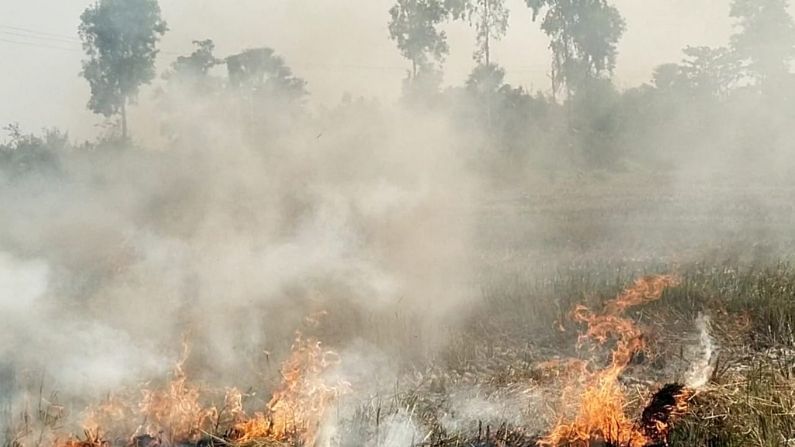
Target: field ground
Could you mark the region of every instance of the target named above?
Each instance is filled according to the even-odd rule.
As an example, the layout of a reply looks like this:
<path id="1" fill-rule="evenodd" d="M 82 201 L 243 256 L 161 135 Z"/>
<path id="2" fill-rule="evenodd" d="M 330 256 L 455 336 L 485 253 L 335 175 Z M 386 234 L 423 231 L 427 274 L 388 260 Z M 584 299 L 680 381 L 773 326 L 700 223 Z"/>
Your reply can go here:
<path id="1" fill-rule="evenodd" d="M 559 376 L 540 366 L 554 360 L 591 355 L 576 349 L 580 327 L 570 321 L 570 311 L 581 302 L 595 309 L 643 274 L 676 274 L 682 283 L 667 290 L 659 301 L 631 310 L 632 317 L 647 332 L 650 347 L 644 358 L 630 366 L 620 380 L 629 398 L 628 412 L 637 416 L 651 393 L 665 383 L 681 382 L 694 361 L 692 350 L 700 338 L 695 321 L 706 314 L 716 349 L 714 370 L 707 385 L 692 397 L 687 413 L 678 419 L 670 435 L 670 445 L 685 447 L 795 446 L 795 267 L 791 263 L 795 239 L 794 187 L 790 185 L 747 185 L 732 179 L 682 185 L 668 177 L 646 179 L 565 181 L 520 192 L 502 193 L 499 199 L 485 200 L 478 212 L 478 259 L 476 279 L 482 300 L 460 325 L 450 331 L 449 344 L 413 370 L 399 393 L 363 408 L 352 427 L 375 425 L 376 415 L 398 414 L 408 408 L 429 432 L 421 445 L 531 445 L 557 420 L 561 396 Z M 404 333 L 421 333 L 421 327 L 383 336 L 403 346 L 413 346 Z M 468 406 L 475 394 L 480 406 Z M 367 443 L 361 437 L 348 445 Z M 375 321 L 372 331 L 385 326 Z M 411 321 L 398 326 L 412 328 Z"/>
<path id="2" fill-rule="evenodd" d="M 418 340 L 430 333 L 409 314 L 367 315 L 342 307 L 331 312 L 315 332 L 329 347 L 363 333 L 365 341 L 383 347 L 386 354 L 399 359 L 400 378 L 389 393 L 379 392 L 366 401 L 341 400 L 338 406 L 355 403 L 356 412 L 337 412 L 335 440 L 339 445 L 508 446 L 532 445 L 560 417 L 562 371 L 548 365 L 570 357 L 601 356 L 575 348 L 582 327 L 569 319 L 575 305 L 584 303 L 595 310 L 643 274 L 673 274 L 682 278 L 680 284 L 666 289 L 660 300 L 634 308 L 628 314 L 643 328 L 649 348 L 636 358 L 620 378 L 628 400 L 627 412 L 636 416 L 652 391 L 667 383 L 684 381 L 700 336 L 695 321 L 707 314 L 716 349 L 716 363 L 708 384 L 693 396 L 686 414 L 676 420 L 670 438 L 670 446 L 766 447 L 795 445 L 795 266 L 791 262 L 795 237 L 795 186 L 746 186 L 735 182 L 682 185 L 669 179 L 567 181 L 518 193 L 499 193 L 500 199 L 483 200 L 478 209 L 476 272 L 473 279 L 481 297 L 450 326 L 432 328 L 435 334 L 444 333 L 444 343 L 426 350 Z"/>

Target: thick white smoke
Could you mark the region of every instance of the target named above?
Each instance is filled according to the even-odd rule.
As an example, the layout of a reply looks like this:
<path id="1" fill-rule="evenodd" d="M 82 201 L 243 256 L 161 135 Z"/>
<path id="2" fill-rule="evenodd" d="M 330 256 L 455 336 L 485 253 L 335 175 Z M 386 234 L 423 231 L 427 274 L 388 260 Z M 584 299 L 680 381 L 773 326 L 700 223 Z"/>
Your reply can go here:
<path id="1" fill-rule="evenodd" d="M 714 371 L 716 359 L 717 361 L 715 339 L 710 335 L 710 317 L 705 314 L 700 314 L 696 320 L 696 326 L 699 331 L 699 347 L 695 350 L 696 358 L 692 362 L 685 378 L 685 384 L 690 388 L 696 390 L 702 389 L 710 380 Z"/>

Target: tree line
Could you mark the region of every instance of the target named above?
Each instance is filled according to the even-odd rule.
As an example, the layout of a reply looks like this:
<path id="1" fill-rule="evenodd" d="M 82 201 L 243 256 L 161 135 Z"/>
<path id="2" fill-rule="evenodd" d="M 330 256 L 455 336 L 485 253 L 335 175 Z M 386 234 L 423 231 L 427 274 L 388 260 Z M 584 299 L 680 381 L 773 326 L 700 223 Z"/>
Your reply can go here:
<path id="1" fill-rule="evenodd" d="M 494 59 L 491 47 L 508 33 L 509 11 L 504 0 L 398 0 L 388 11 L 388 34 L 409 65 L 404 83 L 404 100 L 411 105 L 445 110 L 464 128 L 482 128 L 484 137 L 478 144 L 491 148 L 512 164 L 515 158 L 531 159 L 546 148 L 548 161 L 563 155 L 586 165 L 611 166 L 631 154 L 669 150 L 658 146 L 668 139 L 672 147 L 691 145 L 701 136 L 716 132 L 728 109 L 740 122 L 751 104 L 777 114 L 791 112 L 786 100 L 795 92 L 795 80 L 790 69 L 795 53 L 795 27 L 786 0 L 731 0 L 730 15 L 736 28 L 726 47 L 687 46 L 680 62 L 656 66 L 648 84 L 620 91 L 612 84 L 619 43 L 627 26 L 619 10 L 607 0 L 526 0 L 528 22 L 537 24 L 549 39 L 550 59 L 549 70 L 550 88 L 545 92 L 528 92 L 505 83 L 505 71 Z M 128 140 L 127 107 L 134 103 L 141 87 L 157 78 L 155 66 L 159 42 L 168 30 L 157 0 L 98 0 L 81 14 L 79 32 L 85 52 L 81 73 L 90 86 L 89 110 L 117 120 L 121 140 Z M 164 76 L 166 89 L 185 89 L 196 95 L 231 94 L 247 107 L 246 118 L 254 121 L 274 118 L 257 110 L 299 111 L 307 92 L 307 82 L 296 76 L 274 49 L 265 47 L 249 49 L 222 57 L 216 55 L 213 40 L 195 40 L 193 52 L 175 59 Z M 442 88 L 444 62 L 450 51 L 445 25 L 460 20 L 471 26 L 475 37 L 474 66 L 465 86 Z M 760 123 L 757 115 L 748 126 L 756 138 L 769 136 L 771 117 Z M 222 79 L 210 74 L 215 66 L 226 66 L 226 76 Z M 5 149 L 24 140 L 18 129 Z M 692 123 L 681 117 L 691 113 Z M 676 130 L 680 138 L 665 133 Z"/>

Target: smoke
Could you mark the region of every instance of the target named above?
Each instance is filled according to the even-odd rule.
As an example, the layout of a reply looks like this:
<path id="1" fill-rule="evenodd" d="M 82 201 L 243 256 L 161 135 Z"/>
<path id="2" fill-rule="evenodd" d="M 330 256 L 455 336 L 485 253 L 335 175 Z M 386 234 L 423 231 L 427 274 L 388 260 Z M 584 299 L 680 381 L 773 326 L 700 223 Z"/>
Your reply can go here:
<path id="1" fill-rule="evenodd" d="M 424 441 L 424 437 L 422 432 L 417 425 L 414 419 L 413 412 L 403 409 L 385 420 L 384 429 L 384 437 L 382 441 L 377 442 L 377 445 L 382 445 L 386 447 L 398 447 L 416 445 Z"/>
<path id="2" fill-rule="evenodd" d="M 249 386 L 260 383 L 264 361 L 282 356 L 295 330 L 308 330 L 303 318 L 319 311 L 328 311 L 317 331 L 326 332 L 340 350 L 359 339 L 386 352 L 423 355 L 443 345 L 449 330 L 466 317 L 466 310 L 475 296 L 471 281 L 473 215 L 471 211 L 477 180 L 459 151 L 462 136 L 440 115 L 353 101 L 328 114 L 305 115 L 300 113 L 264 130 L 249 126 L 235 101 L 197 96 L 178 89 L 159 103 L 174 113 L 160 114 L 167 136 L 136 126 L 147 149 L 73 149 L 61 155 L 62 174 L 8 179 L 1 196 L 0 248 L 4 251 L 0 264 L 0 307 L 12 320 L 0 330 L 2 363 L 18 371 L 46 369 L 48 386 L 79 395 L 89 390 L 92 395 L 161 375 L 176 362 L 183 336 L 193 345 L 188 373 L 203 379 Z M 263 112 L 272 117 L 280 112 L 276 104 Z M 424 343 L 412 345 L 411 338 L 420 336 Z M 145 116 L 148 105 L 143 102 L 138 112 Z"/>
<path id="3" fill-rule="evenodd" d="M 324 107 L 314 107 L 228 86 L 216 66 L 202 87 L 174 78 L 143 96 L 130 112 L 134 146 L 106 142 L 71 146 L 57 153 L 57 169 L 14 176 L 0 169 L 0 314 L 7 318 L 0 332 L 0 383 L 0 402 L 29 400 L 37 385 L 58 392 L 75 417 L 79 402 L 164 377 L 179 357 L 183 339 L 192 346 L 185 366 L 189 378 L 217 387 L 269 389 L 297 331 L 322 340 L 344 360 L 334 374 L 353 385 L 356 396 L 335 411 L 351 419 L 358 409 L 356 398 L 375 396 L 396 386 L 402 373 L 430 361 L 442 362 L 450 339 L 470 349 L 449 362 L 463 365 L 494 360 L 493 344 L 529 347 L 569 309 L 564 295 L 580 296 L 597 291 L 557 290 L 558 265 L 629 263 L 630 269 L 669 260 L 685 263 L 740 239 L 791 243 L 792 187 L 784 185 L 793 169 L 788 122 L 792 106 L 739 91 L 729 99 L 688 88 L 678 91 L 651 84 L 620 92 L 607 82 L 577 101 L 563 104 L 498 83 L 477 94 L 462 87 L 416 94 L 424 104 L 346 98 L 337 104 L 328 99 L 351 87 L 377 95 L 398 85 L 404 71 L 377 77 L 327 73 L 326 68 L 353 65 L 324 57 L 373 51 L 370 38 L 340 31 L 352 18 L 330 2 L 312 19 L 343 39 L 332 51 L 312 32 L 295 41 L 293 30 L 267 29 L 268 37 L 302 77 L 301 65 L 321 67 L 308 75 L 310 89 L 321 84 Z M 473 384 L 438 396 L 448 410 L 433 414 L 448 432 L 468 431 L 478 423 L 543 428 L 527 411 L 549 412 L 540 396 L 488 394 Z M 717 347 L 706 315 L 695 320 L 700 334 L 685 381 L 693 390 L 705 387 L 714 371 Z M 410 408 L 385 417 L 378 443 L 387 447 L 416 444 L 425 437 L 423 422 Z M 513 85 L 547 82 L 546 69 L 513 70 L 507 54 L 526 53 L 527 36 L 494 48 Z M 219 39 L 219 54 L 243 50 L 238 44 L 260 45 L 262 29 L 227 20 L 242 40 Z M 461 85 L 472 65 L 467 47 L 464 64 L 454 52 L 446 81 Z M 622 79 L 641 79 L 656 60 L 618 66 Z M 478 310 L 478 321 L 465 329 L 473 333 L 496 332 L 485 348 L 459 330 Z M 529 30 L 530 19 L 524 2 L 512 2 L 513 19 Z M 582 284 L 604 286 L 616 276 L 609 267 Z M 470 38 L 468 27 L 458 23 L 451 28 L 451 43 Z M 322 433 L 328 439 L 340 436 L 336 413 Z M 624 43 L 622 61 L 640 59 L 639 51 Z M 383 33 L 385 14 L 369 25 L 368 34 Z M 238 10 L 222 4 L 200 12 L 234 14 Z M 283 4 L 279 14 L 304 16 L 300 8 Z M 647 9 L 622 2 L 629 19 Z M 544 49 L 547 41 L 533 25 L 533 44 Z M 531 361 L 518 355 L 505 362 L 526 367 Z M 203 26 L 189 38 L 203 38 L 205 20 L 190 20 Z M 554 299 L 555 316 L 539 304 Z M 386 11 L 385 5 L 368 4 L 367 11 Z M 750 188 L 743 182 L 761 178 L 761 186 Z M 403 63 L 391 52 L 387 64 Z M 679 58 L 678 52 L 666 50 L 666 58 Z M 724 30 L 723 20 L 709 28 Z"/>
<path id="4" fill-rule="evenodd" d="M 710 333 L 710 327 L 711 321 L 709 316 L 705 314 L 699 314 L 695 322 L 696 327 L 699 331 L 699 347 L 694 352 L 697 357 L 691 364 L 685 378 L 685 385 L 694 390 L 701 390 L 709 381 L 715 368 L 715 362 L 717 362 L 715 341 Z"/>
<path id="5" fill-rule="evenodd" d="M 0 282 L 3 292 L 0 296 L 0 310 L 8 320 L 0 336 L 0 356 L 16 367 L 44 367 L 57 378 L 57 386 L 77 390 L 85 390 L 92 382 L 96 386 L 117 386 L 131 374 L 137 374 L 148 368 L 157 368 L 159 360 L 134 343 L 128 334 L 98 320 L 86 320 L 69 310 L 64 309 L 51 301 L 47 294 L 51 279 L 50 269 L 43 262 L 35 260 L 21 260 L 0 252 Z M 46 355 L 46 363 L 40 362 Z"/>
<path id="6" fill-rule="evenodd" d="M 447 404 L 449 411 L 440 416 L 440 423 L 450 433 L 468 432 L 479 425 L 484 426 L 498 427 L 505 423 L 515 426 L 535 426 L 535 424 L 526 424 L 527 420 L 523 417 L 531 400 L 529 396 L 524 393 L 519 393 L 512 395 L 500 393 L 488 393 L 484 390 L 475 387 L 458 389 L 450 393 Z M 541 423 L 536 427 L 541 429 Z"/>

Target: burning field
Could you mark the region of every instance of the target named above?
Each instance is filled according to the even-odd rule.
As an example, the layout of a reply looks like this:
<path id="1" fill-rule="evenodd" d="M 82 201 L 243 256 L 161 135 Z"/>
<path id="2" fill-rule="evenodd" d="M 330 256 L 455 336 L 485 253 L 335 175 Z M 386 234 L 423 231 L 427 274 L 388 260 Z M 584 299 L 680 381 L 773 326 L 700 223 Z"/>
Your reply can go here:
<path id="1" fill-rule="evenodd" d="M 795 337 L 795 268 L 783 261 L 786 249 L 739 241 L 715 257 L 690 247 L 718 244 L 703 235 L 711 211 L 690 196 L 691 214 L 649 200 L 665 193 L 653 190 L 618 200 L 616 191 L 582 188 L 571 194 L 556 191 L 518 203 L 472 203 L 470 182 L 440 149 L 430 155 L 450 172 L 418 169 L 406 148 L 421 147 L 412 136 L 396 133 L 375 162 L 363 148 L 334 141 L 331 149 L 284 152 L 283 167 L 266 164 L 260 154 L 237 152 L 226 175 L 205 176 L 218 162 L 216 153 L 125 154 L 103 181 L 119 190 L 84 186 L 97 179 L 79 176 L 82 160 L 72 160 L 75 180 L 62 180 L 66 196 L 52 189 L 9 190 L 8 194 L 41 194 L 12 221 L 0 235 L 39 257 L 0 254 L 0 275 L 6 330 L 0 332 L 0 411 L 5 447 L 634 447 L 771 447 L 795 443 Z M 389 162 L 404 167 L 380 184 L 366 169 L 341 173 L 339 158 L 365 163 Z M 58 223 L 32 238 L 26 216 L 43 212 Z M 763 231 L 778 241 L 783 224 L 774 222 Z M 715 226 L 716 240 L 735 229 Z M 128 209 L 119 209 L 130 191 L 136 191 Z M 665 212 L 691 217 L 670 223 Z"/>
<path id="2" fill-rule="evenodd" d="M 494 0 L 202 1 L 109 0 L 3 1 L 0 46 L 10 67 L 0 73 L 0 194 L 0 447 L 795 447 L 795 106 L 795 21 L 788 0 L 672 1 L 659 0 Z"/>
<path id="3" fill-rule="evenodd" d="M 485 342 L 488 353 L 475 346 L 466 354 L 450 352 L 446 356 L 467 355 L 466 366 L 441 357 L 429 360 L 424 366 L 405 367 L 391 390 L 362 388 L 355 375 L 346 376 L 346 357 L 310 334 L 297 334 L 278 370 L 278 381 L 245 389 L 234 383 L 218 389 L 193 378 L 188 370 L 191 348 L 189 337 L 184 343 L 181 357 L 166 380 L 148 382 L 134 388 L 119 389 L 80 409 L 57 403 L 57 395 L 32 400 L 8 429 L 6 446 L 20 447 L 301 446 L 443 446 L 652 447 L 674 445 L 741 445 L 719 440 L 728 434 L 740 404 L 755 410 L 766 409 L 781 423 L 790 416 L 784 412 L 793 395 L 788 373 L 776 378 L 776 397 L 750 396 L 754 374 L 735 364 L 737 353 L 718 358 L 718 336 L 726 330 L 739 335 L 755 323 L 725 309 L 712 320 L 702 314 L 695 320 L 684 319 L 682 297 L 696 292 L 699 278 L 665 274 L 640 276 L 613 297 L 573 304 L 548 331 L 547 346 L 506 344 L 506 332 Z M 320 333 L 335 315 L 325 312 L 303 324 L 301 330 Z M 728 339 L 720 341 L 721 349 L 738 350 Z M 481 334 L 469 333 L 461 343 L 473 337 L 483 340 Z M 759 276 L 760 285 L 772 279 Z M 560 352 L 571 352 L 571 357 L 560 357 Z"/>

